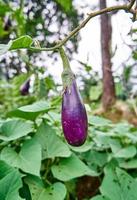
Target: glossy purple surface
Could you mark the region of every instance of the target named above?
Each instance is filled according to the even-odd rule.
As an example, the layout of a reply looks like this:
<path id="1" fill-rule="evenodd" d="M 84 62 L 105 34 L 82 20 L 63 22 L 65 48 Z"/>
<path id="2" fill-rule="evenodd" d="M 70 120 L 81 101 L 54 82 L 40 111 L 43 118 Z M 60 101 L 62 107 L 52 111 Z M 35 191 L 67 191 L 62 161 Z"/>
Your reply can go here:
<path id="1" fill-rule="evenodd" d="M 30 79 L 28 79 L 25 83 L 24 82 L 20 88 L 20 91 L 21 95 L 28 95 L 29 93 L 30 83 Z"/>
<path id="2" fill-rule="evenodd" d="M 86 111 L 76 84 L 75 80 L 73 80 L 72 84 L 69 89 L 67 87 L 63 95 L 62 107 L 62 111 L 61 116 L 62 114 L 62 124 L 64 135 L 68 143 L 73 146 L 78 146 L 82 145 L 85 141 L 87 136 L 87 130 L 88 126 L 87 117 Z"/>

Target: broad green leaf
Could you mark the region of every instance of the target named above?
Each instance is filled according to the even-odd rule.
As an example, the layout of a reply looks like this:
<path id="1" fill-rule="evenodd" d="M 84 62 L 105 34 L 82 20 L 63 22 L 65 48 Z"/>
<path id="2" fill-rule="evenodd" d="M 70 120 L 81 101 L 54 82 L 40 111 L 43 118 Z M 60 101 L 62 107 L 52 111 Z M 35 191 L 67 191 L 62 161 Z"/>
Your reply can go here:
<path id="1" fill-rule="evenodd" d="M 123 136 L 124 135 L 129 132 L 130 132 L 130 128 L 133 127 L 127 123 L 119 123 L 115 125 L 113 129 L 114 132 L 118 133 L 118 136 L 121 135 Z"/>
<path id="2" fill-rule="evenodd" d="M 16 117 L 29 120 L 33 120 L 32 121 L 36 119 L 36 117 L 40 114 L 37 112 L 38 113 L 32 112 L 25 112 L 17 109 L 12 111 L 11 111 L 7 113 L 7 117 Z"/>
<path id="3" fill-rule="evenodd" d="M 109 148 L 110 147 L 109 140 L 110 140 L 110 136 L 106 133 L 101 131 L 97 131 L 95 130 L 92 134 L 92 135 L 95 134 L 94 138 L 93 136 L 93 141 L 94 141 L 97 147 L 101 149 L 101 148 L 104 149 Z"/>
<path id="4" fill-rule="evenodd" d="M 134 133 L 129 132 L 125 134 L 127 138 L 131 141 L 132 144 L 136 144 L 137 142 L 137 132 L 132 132 Z"/>
<path id="5" fill-rule="evenodd" d="M 12 46 L 11 44 L 10 50 L 12 50 L 24 48 L 29 48 L 31 45 L 33 41 L 31 37 L 27 35 L 23 35 L 25 36 L 22 36 L 12 41 Z"/>
<path id="6" fill-rule="evenodd" d="M 41 149 L 40 145 L 33 140 L 29 140 L 25 142 L 21 148 L 20 152 L 18 153 L 14 151 L 11 147 L 6 147 L 2 150 L 0 158 L 8 164 L 14 167 L 20 168 L 21 169 L 25 172 L 39 176 L 40 169 L 41 163 Z"/>
<path id="7" fill-rule="evenodd" d="M 131 145 L 133 146 L 129 146 L 121 149 L 117 151 L 114 155 L 114 157 L 121 158 L 131 158 L 135 156 L 136 154 L 136 150 L 135 146 Z"/>
<path id="8" fill-rule="evenodd" d="M 72 155 L 71 157 L 67 158 L 65 158 L 61 159 L 59 163 L 55 165 L 53 165 L 51 169 L 54 177 L 62 181 L 68 181 L 72 179 L 86 175 L 96 176 L 97 174 L 93 171 L 88 168 L 88 166 L 83 163 L 76 155 Z"/>
<path id="9" fill-rule="evenodd" d="M 28 121 L 21 120 L 15 119 L 13 120 L 12 120 L 4 122 L 0 128 L 0 139 L 5 141 L 9 141 L 14 140 L 26 135 L 31 132 L 33 131 L 33 126 L 32 122 Z"/>
<path id="10" fill-rule="evenodd" d="M 8 44 L 0 44 L 0 55 L 1 55 L 7 52 L 10 48 L 12 44 L 12 40 L 11 42 L 10 40 Z"/>
<path id="11" fill-rule="evenodd" d="M 107 126 L 111 125 L 112 122 L 110 120 L 97 116 L 89 116 L 89 123 L 90 125 L 99 126 Z"/>
<path id="12" fill-rule="evenodd" d="M 21 197 L 19 195 L 19 188 L 23 187 L 22 186 L 21 176 L 19 172 L 17 171 L 19 170 L 13 169 L 11 170 L 13 171 L 10 170 L 9 174 L 7 170 L 7 174 L 5 174 L 5 176 L 1 179 L 0 180 L 0 200 L 21 200 Z"/>
<path id="13" fill-rule="evenodd" d="M 0 160 L 0 179 L 1 179 L 9 173 L 13 171 L 14 168 L 10 166 L 5 162 Z"/>
<path id="14" fill-rule="evenodd" d="M 83 157 L 84 157 L 84 161 L 85 159 L 87 163 L 88 162 L 89 165 L 96 165 L 100 167 L 102 167 L 107 163 L 108 155 L 107 153 L 103 151 L 104 152 L 94 151 L 96 150 L 92 150 L 87 152 L 86 152 Z"/>
<path id="15" fill-rule="evenodd" d="M 49 104 L 48 102 L 44 101 L 41 100 L 41 101 L 36 102 L 30 105 L 23 106 L 17 109 L 24 112 L 41 112 L 45 111 L 46 112 L 50 110 L 51 109 L 52 109 Z"/>
<path id="16" fill-rule="evenodd" d="M 46 158 L 65 157 L 69 157 L 71 154 L 71 152 L 68 147 L 56 134 L 55 130 L 50 126 L 46 124 L 42 123 L 37 132 L 34 138 L 41 144 L 43 151 L 43 156 L 44 160 Z"/>
<path id="17" fill-rule="evenodd" d="M 47 187 L 45 188 L 43 184 L 43 186 L 39 184 L 37 183 L 39 182 L 35 182 L 30 179 L 27 179 L 26 181 L 29 187 L 32 199 L 35 200 L 64 200 L 66 195 L 66 189 L 64 185 L 65 184 L 63 184 L 59 182 L 55 183 L 49 187 Z"/>
<path id="18" fill-rule="evenodd" d="M 122 146 L 119 140 L 117 139 L 109 139 L 109 142 L 112 152 L 115 154 L 122 149 Z"/>
<path id="19" fill-rule="evenodd" d="M 94 197 L 89 200 L 112 200 L 108 198 L 101 195 L 98 195 Z"/>
<path id="20" fill-rule="evenodd" d="M 134 179 L 128 174 L 124 171 L 118 168 L 115 169 L 117 170 L 109 169 L 105 171 L 105 175 L 104 179 L 100 188 L 100 190 L 102 194 L 103 195 L 109 198 L 111 199 L 109 200 L 133 200 L 137 199 L 137 189 L 136 191 L 137 185 L 137 181 Z"/>

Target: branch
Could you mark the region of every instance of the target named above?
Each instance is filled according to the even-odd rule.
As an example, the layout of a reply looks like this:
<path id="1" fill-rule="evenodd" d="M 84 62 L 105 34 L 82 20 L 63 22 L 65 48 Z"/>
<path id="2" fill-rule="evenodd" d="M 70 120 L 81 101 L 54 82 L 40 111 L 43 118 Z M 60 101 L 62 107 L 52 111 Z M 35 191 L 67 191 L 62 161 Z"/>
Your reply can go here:
<path id="1" fill-rule="evenodd" d="M 57 50 L 62 46 L 71 38 L 75 36 L 88 22 L 88 21 L 94 17 L 98 16 L 99 15 L 103 15 L 101 14 L 107 13 L 118 10 L 123 10 L 127 12 L 132 14 L 134 19 L 134 15 L 136 14 L 136 10 L 133 10 L 132 8 L 133 4 L 134 6 L 135 0 L 130 0 L 132 1 L 128 4 L 121 5 L 117 6 L 114 6 L 102 9 L 103 10 L 96 11 L 87 15 L 89 16 L 79 25 L 62 40 L 56 45 L 52 47 L 48 48 L 39 48 L 31 46 L 29 49 L 35 51 L 53 51 Z"/>
<path id="2" fill-rule="evenodd" d="M 128 6 L 129 11 L 133 6 L 136 0 L 131 0 L 129 4 L 128 5 Z"/>

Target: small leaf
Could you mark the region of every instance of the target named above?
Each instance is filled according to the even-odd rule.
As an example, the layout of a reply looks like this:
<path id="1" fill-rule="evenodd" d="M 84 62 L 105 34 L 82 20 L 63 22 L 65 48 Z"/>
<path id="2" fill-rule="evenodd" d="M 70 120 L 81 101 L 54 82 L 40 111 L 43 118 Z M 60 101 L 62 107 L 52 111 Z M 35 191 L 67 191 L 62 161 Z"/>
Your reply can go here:
<path id="1" fill-rule="evenodd" d="M 29 121 L 20 120 L 16 119 L 18 120 L 12 120 L 4 122 L 0 128 L 0 139 L 5 141 L 9 141 L 17 139 L 24 136 L 33 131 L 33 123 Z"/>
<path id="2" fill-rule="evenodd" d="M 68 147 L 56 134 L 55 130 L 50 126 L 46 124 L 42 123 L 37 132 L 34 138 L 35 139 L 41 144 L 43 151 L 43 156 L 44 160 L 46 158 L 65 157 L 69 157 L 71 154 L 71 152 Z"/>
<path id="3" fill-rule="evenodd" d="M 10 50 L 12 50 L 24 48 L 29 48 L 31 45 L 33 41 L 31 37 L 27 35 L 23 36 L 22 36 L 12 41 L 12 46 L 11 44 Z"/>
<path id="4" fill-rule="evenodd" d="M 62 159 L 60 161 L 57 165 L 53 165 L 51 169 L 54 177 L 62 181 L 68 181 L 72 179 L 86 175 L 96 176 L 97 174 L 85 165 L 76 155 L 72 155 L 71 157 Z"/>
<path id="5" fill-rule="evenodd" d="M 32 140 L 25 141 L 22 147 L 20 152 L 18 153 L 14 151 L 11 147 L 6 147 L 2 150 L 1 155 L 1 160 L 5 161 L 5 162 L 14 167 L 16 167 L 21 169 L 25 172 L 39 176 L 40 169 L 41 163 L 41 149 L 40 145 Z"/>

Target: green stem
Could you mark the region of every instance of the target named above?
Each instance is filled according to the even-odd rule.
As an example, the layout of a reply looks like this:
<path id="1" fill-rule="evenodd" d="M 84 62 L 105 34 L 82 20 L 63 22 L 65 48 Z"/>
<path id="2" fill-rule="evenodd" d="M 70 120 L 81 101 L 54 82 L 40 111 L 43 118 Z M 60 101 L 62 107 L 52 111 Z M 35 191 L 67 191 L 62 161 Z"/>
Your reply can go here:
<path id="1" fill-rule="evenodd" d="M 63 48 L 61 46 L 59 49 L 60 55 L 62 59 L 63 65 L 64 70 L 66 70 L 66 69 L 71 71 L 71 70 L 68 58 Z"/>
<path id="2" fill-rule="evenodd" d="M 24 6 L 24 0 L 20 0 L 20 7 L 21 13 Z"/>
<path id="3" fill-rule="evenodd" d="M 63 48 L 61 47 L 60 46 L 59 50 L 61 58 L 62 58 L 63 66 L 62 78 L 63 88 L 65 89 L 71 85 L 74 78 L 74 75 L 71 69 L 68 58 Z"/>

